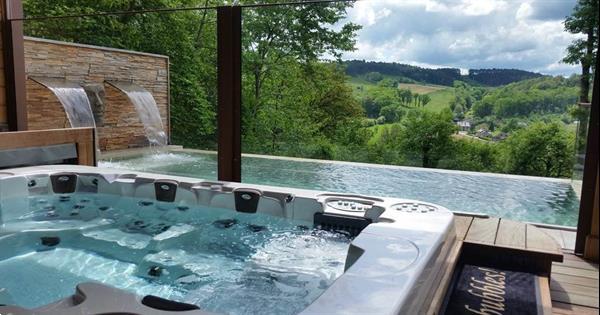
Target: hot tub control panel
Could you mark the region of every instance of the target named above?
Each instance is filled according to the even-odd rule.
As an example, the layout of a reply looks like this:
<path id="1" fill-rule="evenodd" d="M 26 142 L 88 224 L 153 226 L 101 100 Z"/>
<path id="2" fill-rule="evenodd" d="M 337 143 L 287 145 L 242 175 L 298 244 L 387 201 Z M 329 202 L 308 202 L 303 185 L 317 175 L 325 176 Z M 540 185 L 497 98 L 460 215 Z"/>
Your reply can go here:
<path id="1" fill-rule="evenodd" d="M 416 202 L 406 202 L 402 203 L 399 203 L 392 206 L 392 209 L 403 212 L 410 213 L 430 213 L 434 212 L 438 210 L 438 208 L 432 205 Z"/>
<path id="2" fill-rule="evenodd" d="M 341 199 L 337 200 L 330 200 L 327 202 L 327 206 L 334 209 L 343 211 L 356 212 L 364 212 L 368 210 L 372 207 L 370 204 L 368 204 L 353 200 L 344 200 Z"/>

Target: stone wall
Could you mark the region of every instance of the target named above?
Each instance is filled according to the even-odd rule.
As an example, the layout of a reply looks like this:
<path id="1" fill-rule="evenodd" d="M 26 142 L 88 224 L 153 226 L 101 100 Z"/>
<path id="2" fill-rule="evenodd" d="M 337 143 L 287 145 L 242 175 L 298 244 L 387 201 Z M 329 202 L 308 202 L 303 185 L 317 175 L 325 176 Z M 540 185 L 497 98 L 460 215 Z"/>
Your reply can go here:
<path id="1" fill-rule="evenodd" d="M 143 125 L 138 116 L 133 105 L 129 104 L 127 96 L 113 86 L 105 85 L 105 109 L 102 118 L 102 127 L 98 127 L 98 132 L 108 136 L 99 138 L 99 146 L 102 151 L 107 151 L 131 147 L 142 146 L 146 145 L 146 139 L 143 130 Z M 141 134 L 138 130 L 142 130 Z"/>
<path id="2" fill-rule="evenodd" d="M 101 47 L 61 42 L 25 37 L 25 59 L 27 75 L 27 102 L 29 129 L 65 128 L 69 126 L 64 110 L 52 92 L 36 82 L 35 77 L 45 77 L 62 78 L 82 84 L 103 88 L 103 101 L 99 103 L 92 101 L 97 120 L 97 127 L 100 149 L 106 151 L 147 145 L 142 124 L 134 107 L 125 94 L 105 82 L 108 81 L 131 81 L 151 92 L 155 99 L 167 133 L 170 134 L 169 115 L 169 61 L 169 57 Z"/>
<path id="3" fill-rule="evenodd" d="M 31 130 L 57 129 L 64 128 L 71 128 L 66 114 L 62 105 L 51 91 L 44 86 L 30 79 L 26 80 L 26 95 L 27 111 L 28 129 Z"/>

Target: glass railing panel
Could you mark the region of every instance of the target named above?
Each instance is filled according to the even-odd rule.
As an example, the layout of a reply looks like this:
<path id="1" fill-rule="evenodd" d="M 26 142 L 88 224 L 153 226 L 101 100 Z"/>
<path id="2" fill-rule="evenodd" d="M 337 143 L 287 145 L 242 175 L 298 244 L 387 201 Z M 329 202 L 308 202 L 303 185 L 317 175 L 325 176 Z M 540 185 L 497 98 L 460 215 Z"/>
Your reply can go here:
<path id="1" fill-rule="evenodd" d="M 540 18 L 540 12 L 550 12 L 552 3 L 537 3 L 528 11 L 514 4 L 498 7 L 464 7 L 454 2 L 434 9 L 424 3 L 361 1 L 355 3 L 313 4 L 276 7 L 243 8 L 244 57 L 243 124 L 243 181 L 321 190 L 418 199 L 438 203 L 458 212 L 474 212 L 523 221 L 572 226 L 576 224 L 579 198 L 571 183 L 578 119 L 574 116 L 580 93 L 580 66 L 561 61 L 575 36 L 564 30 L 564 17 L 572 13 L 573 6 L 560 7 L 560 13 Z M 517 40 L 509 34 L 530 34 L 521 28 L 533 29 L 560 39 L 551 46 L 533 37 Z M 515 41 L 529 44 L 525 50 L 514 47 Z M 504 18 L 482 21 L 494 15 Z"/>

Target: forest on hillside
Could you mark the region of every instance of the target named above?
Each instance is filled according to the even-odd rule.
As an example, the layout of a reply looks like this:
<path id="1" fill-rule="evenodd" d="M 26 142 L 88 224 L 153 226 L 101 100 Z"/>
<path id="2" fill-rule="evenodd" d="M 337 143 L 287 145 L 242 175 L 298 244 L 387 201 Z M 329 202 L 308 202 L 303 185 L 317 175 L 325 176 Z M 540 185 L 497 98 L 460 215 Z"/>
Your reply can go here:
<path id="1" fill-rule="evenodd" d="M 472 84 L 476 84 L 488 86 L 498 86 L 507 84 L 518 81 L 534 78 L 541 77 L 541 74 L 517 69 L 469 69 L 466 75 L 461 74 L 460 69 L 454 68 L 441 68 L 433 69 L 391 62 L 379 62 L 359 60 L 350 60 L 343 63 L 347 74 L 354 77 L 364 75 L 371 73 L 378 73 L 399 78 L 405 83 L 416 82 L 451 86 L 456 81 L 464 81 Z"/>
<path id="2" fill-rule="evenodd" d="M 579 118 L 576 105 L 580 93 L 581 77 L 551 77 L 514 69 L 474 69 L 464 76 L 455 68 L 429 69 L 399 64 L 341 60 L 342 53 L 356 49 L 356 38 L 360 25 L 343 23 L 352 2 L 243 9 L 243 75 L 242 142 L 243 152 L 315 158 L 557 177 L 570 177 L 575 145 L 574 125 Z M 25 35 L 169 55 L 171 63 L 171 110 L 172 142 L 189 148 L 216 149 L 216 11 L 210 10 L 177 12 L 92 16 L 62 20 L 34 20 L 25 22 Z M 62 15 L 98 12 L 143 10 L 156 8 L 224 5 L 225 0 L 153 0 L 43 1 L 23 0 L 26 16 Z M 466 134 L 458 132 L 457 122 L 467 120 L 472 124 Z M 479 129 L 489 131 L 490 139 L 474 136 Z M 500 134 L 502 141 L 491 141 Z"/>

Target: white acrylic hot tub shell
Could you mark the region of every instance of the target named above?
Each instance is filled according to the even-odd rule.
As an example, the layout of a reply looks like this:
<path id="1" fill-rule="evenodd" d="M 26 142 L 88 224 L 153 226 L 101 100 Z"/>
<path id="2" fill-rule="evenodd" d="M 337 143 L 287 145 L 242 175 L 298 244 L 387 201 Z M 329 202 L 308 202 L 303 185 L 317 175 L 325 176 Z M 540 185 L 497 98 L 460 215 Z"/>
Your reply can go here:
<path id="1" fill-rule="evenodd" d="M 436 205 L 437 211 L 424 213 L 409 213 L 395 210 L 391 206 L 400 202 L 413 202 L 410 200 L 391 198 L 379 198 L 375 204 L 385 210 L 376 221 L 363 230 L 353 241 L 351 246 L 355 252 L 363 250 L 359 258 L 316 300 L 304 310 L 301 314 L 413 314 L 424 313 L 432 299 L 432 293 L 436 288 L 435 280 L 439 270 L 445 263 L 448 252 L 456 240 L 453 222 L 453 214 L 445 208 Z M 3 170 L 0 176 L 0 199 L 21 194 L 27 190 L 26 181 L 22 176 L 34 176 L 39 173 L 41 179 L 49 174 L 59 172 L 95 173 L 111 178 L 116 178 L 116 174 L 132 174 L 121 179 L 117 189 L 113 184 L 105 189 L 119 190 L 109 192 L 149 198 L 154 198 L 152 191 L 148 191 L 148 186 L 141 188 L 134 185 L 135 177 L 142 177 L 150 181 L 157 179 L 169 179 L 184 183 L 189 187 L 206 181 L 198 179 L 82 166 L 39 166 L 17 169 Z M 289 188 L 234 183 L 218 182 L 223 186 L 231 188 L 252 188 L 267 192 L 295 195 L 293 208 L 280 211 L 282 216 L 311 221 L 316 208 L 324 208 L 325 212 L 337 212 L 324 204 L 324 192 Z M 187 190 L 178 193 L 178 199 L 192 204 L 203 202 L 201 195 Z M 231 206 L 231 201 L 222 201 L 221 206 Z M 364 200 L 359 196 L 348 196 L 349 199 Z M 274 215 L 279 215 L 276 210 L 270 210 Z M 331 193 L 338 197 L 343 195 Z"/>

